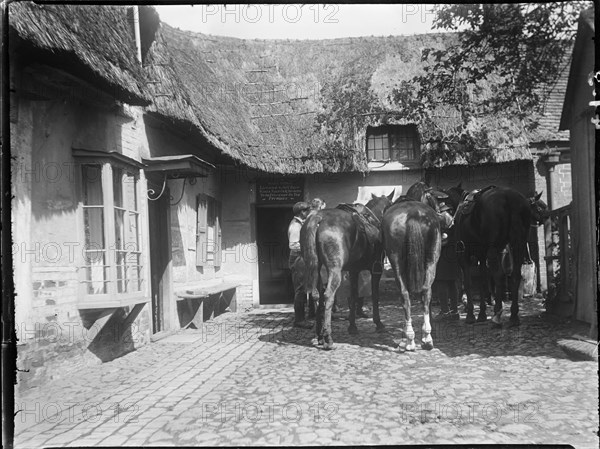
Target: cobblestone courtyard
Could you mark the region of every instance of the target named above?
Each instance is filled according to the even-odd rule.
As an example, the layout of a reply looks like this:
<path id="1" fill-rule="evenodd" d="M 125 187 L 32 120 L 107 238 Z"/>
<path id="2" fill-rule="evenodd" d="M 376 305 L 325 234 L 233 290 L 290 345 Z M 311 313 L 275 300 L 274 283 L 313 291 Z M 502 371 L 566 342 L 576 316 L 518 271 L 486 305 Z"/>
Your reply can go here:
<path id="1" fill-rule="evenodd" d="M 489 322 L 467 327 L 462 313 L 460 321 L 434 325 L 434 350 L 405 353 L 395 348 L 402 339 L 401 307 L 387 293 L 382 304 L 382 317 L 387 332 L 377 334 L 370 318 L 358 320 L 359 335 L 348 335 L 346 319 L 333 321 L 335 351 L 324 351 L 311 346 L 312 331 L 292 328 L 292 309 L 255 310 L 249 313 L 223 314 L 197 330 L 185 330 L 108 363 L 87 367 L 16 397 L 16 409 L 25 409 L 15 417 L 15 447 L 119 445 L 279 445 L 501 443 L 566 443 L 583 448 L 598 448 L 598 382 L 596 362 L 570 361 L 556 345 L 557 339 L 570 336 L 572 328 L 542 316 L 540 299 L 523 300 L 520 329 L 491 329 Z M 417 338 L 422 321 L 422 311 L 420 304 L 414 305 Z"/>

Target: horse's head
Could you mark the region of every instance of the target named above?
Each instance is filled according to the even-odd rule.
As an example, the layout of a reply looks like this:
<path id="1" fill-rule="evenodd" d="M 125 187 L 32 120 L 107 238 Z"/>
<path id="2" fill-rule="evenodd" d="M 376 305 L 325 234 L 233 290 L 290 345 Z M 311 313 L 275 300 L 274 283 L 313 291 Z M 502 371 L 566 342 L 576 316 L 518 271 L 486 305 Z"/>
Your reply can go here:
<path id="1" fill-rule="evenodd" d="M 427 204 L 439 213 L 440 209 L 439 200 L 444 200 L 448 196 L 444 191 L 434 189 L 423 181 L 418 181 L 407 190 L 406 197 Z"/>
<path id="2" fill-rule="evenodd" d="M 456 211 L 464 196 L 465 191 L 462 187 L 462 183 L 459 183 L 458 185 L 445 190 L 445 192 L 447 195 L 446 202 L 452 210 Z"/>
<path id="3" fill-rule="evenodd" d="M 367 202 L 366 207 L 376 216 L 378 220 L 382 220 L 384 210 L 388 208 L 392 203 L 391 201 L 395 193 L 395 188 L 389 195 L 385 196 L 386 195 L 378 196 L 372 194 L 371 199 Z"/>
<path id="4" fill-rule="evenodd" d="M 531 210 L 532 218 L 532 223 L 538 226 L 542 224 L 548 213 L 548 208 L 545 202 L 541 200 L 542 192 L 537 193 L 532 197 L 528 198 L 529 205 Z"/>

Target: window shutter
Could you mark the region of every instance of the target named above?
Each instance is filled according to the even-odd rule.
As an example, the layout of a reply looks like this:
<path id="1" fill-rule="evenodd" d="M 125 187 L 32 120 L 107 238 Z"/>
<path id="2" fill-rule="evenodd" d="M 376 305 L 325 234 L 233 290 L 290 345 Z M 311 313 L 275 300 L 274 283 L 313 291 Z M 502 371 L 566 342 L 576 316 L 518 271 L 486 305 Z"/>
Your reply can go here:
<path id="1" fill-rule="evenodd" d="M 197 223 L 196 246 L 196 266 L 202 267 L 206 264 L 207 256 L 207 197 L 201 193 L 197 198 Z"/>
<path id="2" fill-rule="evenodd" d="M 221 267 L 221 250 L 222 252 L 221 243 L 222 239 L 221 226 L 221 213 L 222 205 L 221 201 L 215 201 L 215 228 L 214 251 L 214 267 Z"/>

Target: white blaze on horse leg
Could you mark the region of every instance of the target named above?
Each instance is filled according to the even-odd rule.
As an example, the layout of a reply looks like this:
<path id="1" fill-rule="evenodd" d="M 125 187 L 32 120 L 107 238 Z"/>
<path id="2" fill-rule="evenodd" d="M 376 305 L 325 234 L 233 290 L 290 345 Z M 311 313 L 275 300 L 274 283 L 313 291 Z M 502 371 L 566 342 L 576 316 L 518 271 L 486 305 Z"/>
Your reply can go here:
<path id="1" fill-rule="evenodd" d="M 502 309 L 497 313 L 495 313 L 492 319 L 492 322 L 496 324 L 501 324 L 501 319 Z"/>
<path id="2" fill-rule="evenodd" d="M 406 350 L 409 351 L 415 351 L 416 347 L 414 339 L 415 338 L 415 334 L 412 326 L 412 322 L 410 321 L 409 320 L 406 324 L 406 333 L 407 341 Z"/>
<path id="3" fill-rule="evenodd" d="M 422 328 L 424 335 L 423 340 L 422 338 L 423 343 L 433 343 L 433 340 L 431 334 L 432 328 L 430 322 L 430 318 L 429 314 L 425 314 L 424 317 L 424 323 Z"/>

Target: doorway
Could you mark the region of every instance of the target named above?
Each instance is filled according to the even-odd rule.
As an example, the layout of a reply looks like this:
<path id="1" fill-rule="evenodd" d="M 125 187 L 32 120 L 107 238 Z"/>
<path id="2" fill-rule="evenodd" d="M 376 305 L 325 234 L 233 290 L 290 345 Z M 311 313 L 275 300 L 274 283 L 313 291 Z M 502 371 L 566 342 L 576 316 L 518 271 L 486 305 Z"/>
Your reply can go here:
<path id="1" fill-rule="evenodd" d="M 266 205 L 256 207 L 256 224 L 259 267 L 259 301 L 260 305 L 281 304 L 293 304 L 293 288 L 290 269 L 288 267 L 288 259 L 289 255 L 287 231 L 290 222 L 293 217 L 292 205 L 280 205 L 274 206 Z"/>
<path id="2" fill-rule="evenodd" d="M 170 196 L 169 189 L 165 187 L 164 191 L 158 200 L 149 200 L 149 231 L 151 278 L 152 334 L 166 330 L 166 325 L 168 314 L 168 305 L 165 301 L 170 297 L 170 270 L 171 254 L 169 230 L 170 210 L 169 200 Z M 160 193 L 163 186 L 149 182 L 148 188 Z"/>

